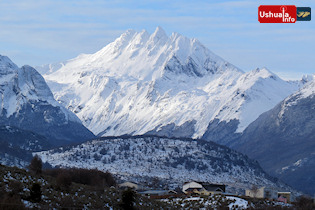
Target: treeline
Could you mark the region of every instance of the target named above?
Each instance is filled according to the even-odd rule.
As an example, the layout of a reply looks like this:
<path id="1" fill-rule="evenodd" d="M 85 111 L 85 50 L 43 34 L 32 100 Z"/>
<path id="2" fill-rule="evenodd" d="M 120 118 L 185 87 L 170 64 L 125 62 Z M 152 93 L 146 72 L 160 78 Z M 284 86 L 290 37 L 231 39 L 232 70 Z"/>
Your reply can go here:
<path id="1" fill-rule="evenodd" d="M 43 171 L 44 174 L 47 175 L 54 177 L 56 180 L 57 184 L 65 187 L 69 187 L 71 184 L 73 182 L 86 185 L 98 187 L 103 187 L 101 188 L 107 187 L 116 186 L 116 182 L 114 178 L 111 173 L 99 171 L 95 169 L 91 169 L 69 168 L 65 169 L 59 168 L 55 169 L 48 169 Z"/>
<path id="2" fill-rule="evenodd" d="M 43 170 L 42 160 L 36 155 L 32 160 L 28 168 L 31 172 L 37 175 L 41 174 L 50 176 L 55 178 L 58 185 L 62 187 L 70 187 L 73 182 L 86 185 L 99 187 L 103 188 L 107 187 L 116 186 L 116 182 L 114 178 L 111 173 L 107 172 L 103 172 L 95 169 L 70 168 L 59 168 L 47 169 Z"/>

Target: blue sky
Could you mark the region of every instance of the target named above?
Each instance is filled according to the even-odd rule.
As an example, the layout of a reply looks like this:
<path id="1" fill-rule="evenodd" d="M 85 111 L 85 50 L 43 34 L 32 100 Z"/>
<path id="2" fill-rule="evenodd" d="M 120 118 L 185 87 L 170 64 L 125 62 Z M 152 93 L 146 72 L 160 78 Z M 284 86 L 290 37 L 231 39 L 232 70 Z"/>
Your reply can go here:
<path id="1" fill-rule="evenodd" d="M 176 0 L 170 1 L 160 1 L 140 0 L 136 1 L 84 0 L 0 0 L 0 54 L 9 56 L 12 60 L 20 66 L 26 64 L 34 66 L 66 60 L 76 57 L 79 53 L 94 53 L 112 41 L 125 31 L 131 28 L 139 31 L 145 29 L 151 34 L 157 26 L 161 26 L 167 33 L 177 32 L 191 38 L 197 38 L 212 51 L 245 71 L 249 71 L 258 67 L 265 67 L 285 78 L 299 78 L 304 74 L 315 74 L 315 20 L 308 22 L 298 22 L 294 24 L 260 24 L 257 19 L 257 9 L 259 5 L 280 4 L 315 7 L 315 0 L 251 0 L 229 1 L 222 0 L 206 1 L 180 1 Z"/>

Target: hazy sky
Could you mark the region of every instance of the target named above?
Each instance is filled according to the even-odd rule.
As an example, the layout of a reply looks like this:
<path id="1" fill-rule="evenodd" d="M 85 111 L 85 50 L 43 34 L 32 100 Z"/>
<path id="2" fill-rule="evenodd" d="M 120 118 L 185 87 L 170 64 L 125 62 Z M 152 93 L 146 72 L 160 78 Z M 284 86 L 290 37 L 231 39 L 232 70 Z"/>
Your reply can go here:
<path id="1" fill-rule="evenodd" d="M 265 67 L 285 78 L 299 78 L 304 74 L 315 74 L 315 20 L 308 22 L 298 22 L 294 24 L 259 24 L 258 19 L 258 6 L 262 4 L 283 4 L 301 6 L 315 7 L 315 0 L 254 0 L 226 1 L 222 0 L 206 1 L 179 1 L 175 0 L 161 1 L 140 0 L 136 1 L 82 0 L 0 0 L 0 54 L 9 56 L 12 60 L 20 66 L 26 64 L 34 66 L 66 60 L 76 57 L 79 53 L 94 53 L 115 39 L 126 30 L 131 28 L 140 31 L 145 28 L 151 34 L 157 26 L 161 26 L 169 35 L 174 31 L 191 38 L 197 38 L 212 51 L 245 71 L 249 71 L 258 67 Z"/>

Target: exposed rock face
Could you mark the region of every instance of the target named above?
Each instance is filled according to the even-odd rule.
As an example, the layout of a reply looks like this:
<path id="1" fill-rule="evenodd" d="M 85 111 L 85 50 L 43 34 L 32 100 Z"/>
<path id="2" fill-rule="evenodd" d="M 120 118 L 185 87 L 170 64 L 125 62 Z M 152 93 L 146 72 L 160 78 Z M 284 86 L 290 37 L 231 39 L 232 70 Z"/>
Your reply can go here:
<path id="1" fill-rule="evenodd" d="M 26 167 L 32 158 L 32 152 L 40 151 L 45 149 L 49 149 L 53 146 L 49 142 L 47 138 L 33 132 L 20 129 L 15 127 L 7 126 L 0 126 L 0 163 L 4 165 L 14 166 L 21 167 Z"/>
<path id="2" fill-rule="evenodd" d="M 22 68 L 18 68 L 10 59 L 4 56 L 0 56 L 0 121 L 0 125 L 7 125 L 12 126 L 37 133 L 44 136 L 49 140 L 51 144 L 61 145 L 68 144 L 71 142 L 81 142 L 88 139 L 92 139 L 94 136 L 88 129 L 83 126 L 78 118 L 73 113 L 62 106 L 54 99 L 53 95 L 43 77 L 33 68 L 29 66 L 23 66 Z"/>
<path id="3" fill-rule="evenodd" d="M 274 108 L 263 114 L 256 120 L 247 127 L 236 145 L 236 142 L 232 147 L 248 155 L 252 158 L 257 159 L 266 171 L 280 178 L 299 190 L 312 194 L 315 193 L 315 81 L 310 81 L 301 90 L 288 97 Z"/>
<path id="4" fill-rule="evenodd" d="M 184 124 L 180 126 L 176 126 L 175 123 L 172 123 L 161 127 L 159 126 L 155 129 L 146 133 L 146 134 L 151 135 L 155 135 L 169 137 L 188 137 L 193 136 L 194 132 L 195 134 L 194 125 L 197 122 L 194 120 L 192 121 L 188 121 L 184 123 Z"/>
<path id="5" fill-rule="evenodd" d="M 237 129 L 239 124 L 239 120 L 234 119 L 229 121 L 230 122 L 222 121 L 218 120 L 220 119 L 215 119 L 210 122 L 206 131 L 202 137 L 202 139 L 205 139 L 212 140 L 223 145 L 229 146 L 231 144 L 229 143 L 234 143 L 238 138 L 240 135 L 240 133 L 235 132 Z"/>

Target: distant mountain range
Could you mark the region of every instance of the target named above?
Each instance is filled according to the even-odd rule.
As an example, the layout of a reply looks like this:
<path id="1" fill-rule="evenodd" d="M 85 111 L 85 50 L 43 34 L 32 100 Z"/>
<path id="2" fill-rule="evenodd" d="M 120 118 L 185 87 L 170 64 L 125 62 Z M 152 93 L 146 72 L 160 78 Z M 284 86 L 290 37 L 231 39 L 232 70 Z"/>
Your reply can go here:
<path id="1" fill-rule="evenodd" d="M 84 54 L 65 62 L 36 67 L 44 76 L 56 99 L 67 108 L 76 113 L 83 123 L 87 127 L 97 136 L 109 136 L 147 134 L 156 134 L 161 136 L 201 138 L 228 145 L 253 121 L 262 113 L 272 108 L 283 99 L 298 89 L 299 83 L 284 81 L 265 68 L 256 70 L 246 73 L 214 54 L 197 40 L 187 38 L 177 33 L 173 33 L 169 38 L 159 26 L 154 33 L 150 35 L 145 31 L 137 32 L 130 29 L 113 42 L 94 54 Z"/>
<path id="2" fill-rule="evenodd" d="M 246 128 L 241 137 L 232 147 L 246 154 L 250 157 L 259 161 L 264 169 L 271 174 L 280 178 L 293 186 L 297 189 L 307 192 L 312 196 L 315 192 L 315 80 L 313 77 L 303 88 L 285 99 L 271 110 L 263 114 Z"/>

